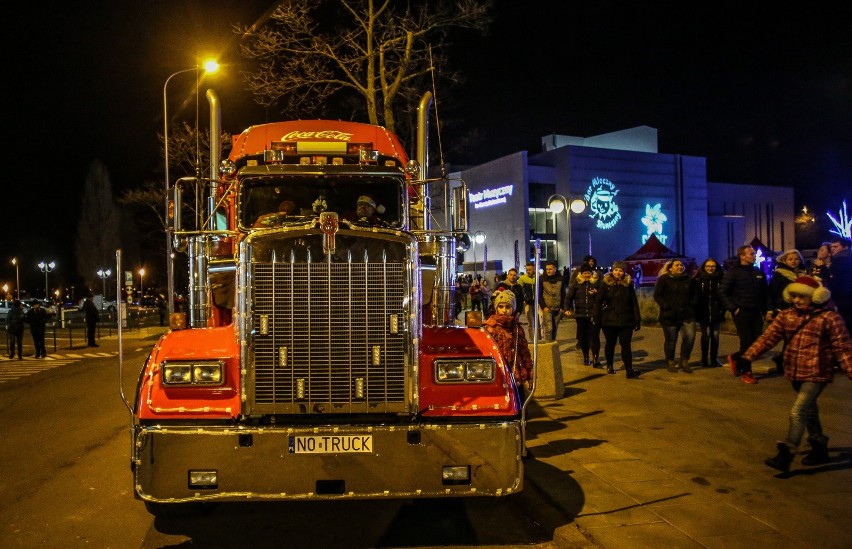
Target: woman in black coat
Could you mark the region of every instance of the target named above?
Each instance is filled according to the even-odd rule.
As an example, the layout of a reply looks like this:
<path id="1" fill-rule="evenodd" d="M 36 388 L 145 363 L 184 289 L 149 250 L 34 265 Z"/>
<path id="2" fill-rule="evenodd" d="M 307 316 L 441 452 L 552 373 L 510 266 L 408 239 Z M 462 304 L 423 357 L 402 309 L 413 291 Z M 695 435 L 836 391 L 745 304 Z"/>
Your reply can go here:
<path id="1" fill-rule="evenodd" d="M 571 282 L 565 299 L 566 309 L 566 314 L 570 314 L 576 319 L 578 345 L 583 353 L 584 365 L 592 365 L 596 368 L 602 368 L 599 358 L 600 348 L 600 328 L 592 323 L 592 316 L 594 305 L 601 283 L 597 273 L 589 265 L 585 264 L 579 268 L 577 277 Z"/>
<path id="2" fill-rule="evenodd" d="M 698 293 L 695 317 L 701 331 L 701 367 L 719 367 L 718 353 L 720 338 L 720 327 L 726 312 L 719 296 L 719 286 L 724 275 L 721 265 L 711 257 L 704 261 L 694 277 Z"/>
<path id="3" fill-rule="evenodd" d="M 632 367 L 632 333 L 639 330 L 641 326 L 641 318 L 638 301 L 631 277 L 626 274 L 626 264 L 621 261 L 615 261 L 612 267 L 612 271 L 604 276 L 601 286 L 598 292 L 593 311 L 593 318 L 596 325 L 602 328 L 605 338 L 605 346 L 604 350 L 608 373 L 614 374 L 614 354 L 616 343 L 621 345 L 621 358 L 624 363 L 627 378 L 637 378 L 640 372 Z"/>
<path id="4" fill-rule="evenodd" d="M 658 277 L 653 297 L 660 307 L 659 320 L 663 330 L 664 338 L 664 353 L 670 372 L 676 372 L 680 369 L 687 373 L 693 372 L 688 364 L 694 344 L 695 336 L 695 307 L 697 299 L 697 293 L 694 281 L 686 272 L 684 263 L 679 259 L 674 259 L 666 263 Z M 681 338 L 681 345 L 679 361 L 675 360 L 677 340 L 679 333 Z"/>

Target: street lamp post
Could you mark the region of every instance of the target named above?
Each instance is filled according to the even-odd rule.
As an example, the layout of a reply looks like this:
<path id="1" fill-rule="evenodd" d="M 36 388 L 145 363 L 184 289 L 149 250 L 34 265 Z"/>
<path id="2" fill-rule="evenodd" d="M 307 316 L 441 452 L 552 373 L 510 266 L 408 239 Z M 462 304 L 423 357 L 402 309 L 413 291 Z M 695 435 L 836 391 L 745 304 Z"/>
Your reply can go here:
<path id="1" fill-rule="evenodd" d="M 14 266 L 15 264 L 16 274 L 16 291 L 17 299 L 20 300 L 20 286 L 19 269 L 19 265 L 16 257 L 11 260 L 11 261 Z"/>
<path id="2" fill-rule="evenodd" d="M 49 262 L 45 261 L 38 262 L 39 269 L 45 274 L 45 300 L 49 300 L 48 273 L 54 271 L 56 264 L 54 260 Z"/>
<path id="3" fill-rule="evenodd" d="M 140 268 L 138 272 L 138 273 L 140 277 L 140 293 L 139 298 L 140 306 L 142 305 L 142 301 L 144 294 L 144 280 L 145 270 L 144 268 Z"/>
<path id="4" fill-rule="evenodd" d="M 559 214 L 564 210 L 566 213 L 566 244 L 567 266 L 570 274 L 573 259 L 572 256 L 571 213 L 579 214 L 585 210 L 586 206 L 585 200 L 578 198 L 571 200 L 560 194 L 554 194 L 548 200 L 548 209 L 555 214 Z"/>
<path id="5" fill-rule="evenodd" d="M 196 75 L 196 95 L 198 91 L 198 75 L 199 65 L 195 67 L 178 71 L 170 75 L 165 81 L 163 88 L 164 135 L 165 193 L 165 219 L 166 253 L 167 265 L 168 311 L 170 316 L 173 311 L 174 279 L 173 250 L 171 236 L 169 230 L 173 217 L 180 214 L 175 211 L 170 211 L 169 189 L 170 185 L 169 168 L 169 148 L 168 129 L 169 125 L 167 95 L 168 84 L 173 77 L 185 73 L 194 71 Z M 215 73 L 219 67 L 218 63 L 214 60 L 207 60 L 204 64 L 204 71 L 208 74 Z"/>
<path id="6" fill-rule="evenodd" d="M 473 235 L 472 243 L 474 259 L 474 274 L 477 275 L 477 259 L 476 248 L 477 244 L 482 244 L 486 241 L 486 236 L 484 232 L 480 231 L 476 231 Z"/>
<path id="7" fill-rule="evenodd" d="M 102 310 L 104 309 L 106 300 L 106 295 L 105 290 L 106 286 L 105 283 L 106 279 L 110 277 L 112 273 L 110 269 L 98 269 L 97 274 L 102 281 L 102 296 L 101 300 L 102 306 Z"/>

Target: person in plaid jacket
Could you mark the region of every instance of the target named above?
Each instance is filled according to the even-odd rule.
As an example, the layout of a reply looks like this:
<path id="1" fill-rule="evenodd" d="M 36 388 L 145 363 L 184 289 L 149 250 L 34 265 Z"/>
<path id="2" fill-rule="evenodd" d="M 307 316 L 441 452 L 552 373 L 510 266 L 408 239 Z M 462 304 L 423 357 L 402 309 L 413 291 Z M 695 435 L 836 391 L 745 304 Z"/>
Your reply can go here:
<path id="1" fill-rule="evenodd" d="M 820 465 L 831 461 L 828 451 L 828 437 L 824 435 L 820 420 L 817 399 L 821 393 L 833 379 L 835 364 L 852 380 L 852 341 L 842 317 L 831 308 L 826 306 L 832 294 L 815 278 L 804 274 L 783 289 L 783 298 L 794 306 L 780 311 L 771 324 L 741 356 L 731 355 L 730 360 L 748 364 L 783 340 L 782 358 L 785 376 L 791 383 L 796 395 L 789 417 L 789 424 L 786 439 L 777 443 L 778 454 L 764 462 L 771 467 L 786 473 L 806 430 L 811 449 L 802 461 L 803 465 Z"/>

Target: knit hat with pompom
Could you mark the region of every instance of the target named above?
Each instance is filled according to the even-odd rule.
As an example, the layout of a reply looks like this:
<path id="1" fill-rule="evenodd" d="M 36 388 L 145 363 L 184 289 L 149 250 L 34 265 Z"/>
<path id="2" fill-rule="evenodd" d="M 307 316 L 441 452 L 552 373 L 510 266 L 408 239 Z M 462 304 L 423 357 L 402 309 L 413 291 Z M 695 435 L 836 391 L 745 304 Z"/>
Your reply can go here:
<path id="1" fill-rule="evenodd" d="M 497 306 L 502 303 L 510 303 L 513 313 L 516 307 L 516 298 L 514 293 L 510 290 L 504 290 L 499 292 L 494 293 L 492 297 L 492 302 L 496 310 Z"/>
<path id="2" fill-rule="evenodd" d="M 787 285 L 783 290 L 782 295 L 785 301 L 792 302 L 792 294 L 799 295 L 809 296 L 814 304 L 820 305 L 825 303 L 829 300 L 831 295 L 829 290 L 822 285 L 819 280 L 811 276 L 804 275 L 799 277 L 793 282 Z"/>

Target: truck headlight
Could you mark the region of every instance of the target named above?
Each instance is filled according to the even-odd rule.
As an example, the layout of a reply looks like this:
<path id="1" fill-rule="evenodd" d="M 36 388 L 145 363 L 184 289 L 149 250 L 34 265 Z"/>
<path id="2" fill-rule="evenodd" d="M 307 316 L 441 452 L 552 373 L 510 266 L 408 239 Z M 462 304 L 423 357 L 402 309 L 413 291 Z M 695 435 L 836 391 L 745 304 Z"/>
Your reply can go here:
<path id="1" fill-rule="evenodd" d="M 493 358 L 486 358 L 456 359 L 439 359 L 434 362 L 435 381 L 438 383 L 488 383 L 494 380 L 496 364 Z"/>
<path id="2" fill-rule="evenodd" d="M 168 386 L 221 385 L 224 380 L 224 362 L 220 360 L 218 361 L 188 362 L 164 362 L 161 368 L 163 384 Z"/>

